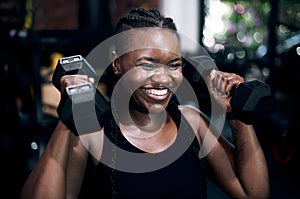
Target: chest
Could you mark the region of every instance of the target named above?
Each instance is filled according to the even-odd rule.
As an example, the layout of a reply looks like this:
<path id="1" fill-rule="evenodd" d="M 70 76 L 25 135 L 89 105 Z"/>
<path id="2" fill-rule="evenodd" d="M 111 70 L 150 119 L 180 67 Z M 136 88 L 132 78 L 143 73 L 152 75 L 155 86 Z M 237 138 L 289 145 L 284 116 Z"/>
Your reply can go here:
<path id="1" fill-rule="evenodd" d="M 120 126 L 120 130 L 125 139 L 131 144 L 142 151 L 150 153 L 154 153 L 161 152 L 165 150 L 171 146 L 175 141 L 177 136 L 177 128 L 174 122 L 170 121 L 156 131 L 151 132 L 147 131 L 143 131 L 140 129 L 134 129 L 134 127 L 130 127 Z"/>
<path id="2" fill-rule="evenodd" d="M 169 154 L 165 154 L 161 153 L 157 154 L 151 154 L 144 159 L 141 157 L 147 153 L 137 153 L 141 156 L 137 158 L 126 158 L 128 162 L 123 162 L 122 157 L 122 152 L 118 151 L 115 155 L 114 168 L 100 164 L 98 166 L 96 172 L 97 174 L 92 176 L 97 176 L 96 182 L 94 182 L 95 188 L 100 195 L 108 195 L 108 198 L 129 198 L 134 199 L 141 198 L 145 199 L 162 198 L 191 198 L 206 198 L 206 180 L 203 174 L 203 162 L 197 158 L 193 146 L 193 144 L 197 144 L 196 139 L 192 144 L 183 154 L 173 157 L 173 160 L 167 163 L 165 161 L 165 157 L 170 158 Z M 173 145 L 168 151 L 172 153 Z M 131 169 L 125 168 L 128 164 Z"/>

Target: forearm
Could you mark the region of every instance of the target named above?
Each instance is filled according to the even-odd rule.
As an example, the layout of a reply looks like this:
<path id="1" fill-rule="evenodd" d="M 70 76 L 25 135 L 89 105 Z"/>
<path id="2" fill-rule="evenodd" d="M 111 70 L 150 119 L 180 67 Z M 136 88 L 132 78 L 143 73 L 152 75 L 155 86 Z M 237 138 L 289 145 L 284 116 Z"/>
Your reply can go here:
<path id="1" fill-rule="evenodd" d="M 71 135 L 69 131 L 63 124 L 59 123 L 53 133 L 44 151 L 37 164 L 33 170 L 25 183 L 21 193 L 21 198 L 54 198 L 56 199 L 61 198 L 65 198 L 66 186 L 65 184 L 66 180 L 66 171 L 68 159 L 69 151 L 70 137 Z"/>
<path id="2" fill-rule="evenodd" d="M 269 184 L 267 164 L 266 163 L 264 154 L 252 125 L 247 125 L 237 120 L 231 120 L 230 123 L 232 130 L 234 143 L 235 147 L 234 155 L 234 161 L 236 170 L 240 183 L 247 195 L 251 196 L 255 196 L 255 198 L 267 198 L 269 191 Z"/>

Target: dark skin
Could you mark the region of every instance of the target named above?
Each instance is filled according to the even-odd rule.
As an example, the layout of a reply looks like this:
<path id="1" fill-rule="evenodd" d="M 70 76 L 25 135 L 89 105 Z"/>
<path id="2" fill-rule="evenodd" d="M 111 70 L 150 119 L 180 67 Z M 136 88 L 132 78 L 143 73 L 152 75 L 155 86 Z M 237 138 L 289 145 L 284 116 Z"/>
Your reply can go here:
<path id="1" fill-rule="evenodd" d="M 181 55 L 178 39 L 174 33 L 158 28 L 153 28 L 149 31 L 137 31 L 131 41 L 132 46 L 138 45 L 146 37 L 145 43 L 150 42 L 152 48 L 133 51 L 121 56 L 113 51 L 113 67 L 115 74 L 121 76 L 126 74 L 126 79 L 129 92 L 133 92 L 132 100 L 129 106 L 132 120 L 127 120 L 121 117 L 119 126 L 125 138 L 135 146 L 144 151 L 152 153 L 160 152 L 172 145 L 177 136 L 176 125 L 172 119 L 164 110 L 172 95 L 171 89 L 175 91 L 182 81 Z M 184 106 L 178 107 L 183 115 L 190 123 L 201 146 L 205 136 L 210 135 L 211 141 L 215 143 L 210 151 L 205 157 L 212 171 L 210 176 L 231 198 L 248 198 L 258 199 L 268 198 L 269 188 L 267 167 L 264 155 L 252 125 L 247 125 L 238 120 L 233 120 L 229 122 L 236 135 L 235 147 L 222 137 L 215 137 L 209 128 L 208 122 L 197 110 Z M 85 170 L 88 151 L 95 155 L 94 164 L 98 163 L 101 157 L 103 140 L 103 127 L 97 132 L 75 137 L 63 123 L 59 122 L 42 156 L 23 187 L 21 198 L 77 198 Z M 208 88 L 215 101 L 229 112 L 231 108 L 229 102 L 230 96 L 226 96 L 232 87 L 244 81 L 240 76 L 215 70 L 208 78 Z M 75 75 L 73 76 L 64 76 L 61 81 L 63 90 L 67 86 L 93 80 L 83 75 Z M 132 91 L 131 89 L 138 85 L 138 89 Z"/>

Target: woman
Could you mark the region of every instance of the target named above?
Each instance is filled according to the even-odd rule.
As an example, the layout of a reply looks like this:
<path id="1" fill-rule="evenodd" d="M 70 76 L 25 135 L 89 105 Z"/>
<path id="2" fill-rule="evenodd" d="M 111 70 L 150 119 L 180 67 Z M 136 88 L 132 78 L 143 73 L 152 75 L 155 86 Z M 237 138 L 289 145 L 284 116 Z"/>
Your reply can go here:
<path id="1" fill-rule="evenodd" d="M 120 19 L 116 28 L 116 33 L 121 33 L 132 30 L 112 54 L 112 65 L 115 75 L 119 76 L 121 83 L 116 85 L 116 96 L 112 96 L 112 110 L 104 118 L 104 124 L 98 132 L 76 136 L 61 122 L 58 123 L 49 142 L 40 159 L 25 183 L 21 193 L 21 198 L 158 198 L 206 198 L 206 177 L 214 182 L 232 198 L 268 198 L 269 190 L 267 165 L 261 148 L 252 125 L 245 124 L 237 119 L 230 120 L 229 123 L 233 131 L 234 146 L 222 137 L 215 136 L 209 127 L 209 122 L 205 116 L 195 109 L 188 106 L 183 106 L 174 95 L 183 81 L 182 68 L 183 61 L 180 50 L 180 44 L 175 24 L 172 19 L 161 16 L 157 10 L 147 10 L 136 8 Z M 207 78 L 208 88 L 213 99 L 228 112 L 231 112 L 229 92 L 231 88 L 244 81 L 239 75 L 213 70 Z M 62 90 L 67 86 L 93 80 L 84 75 L 68 75 L 61 78 Z M 207 134 L 214 141 L 213 148 L 199 159 L 199 151 Z M 128 100 L 128 106 L 125 111 L 119 109 L 125 108 L 118 104 L 120 96 L 130 96 Z M 141 43 L 150 48 L 139 48 Z"/>

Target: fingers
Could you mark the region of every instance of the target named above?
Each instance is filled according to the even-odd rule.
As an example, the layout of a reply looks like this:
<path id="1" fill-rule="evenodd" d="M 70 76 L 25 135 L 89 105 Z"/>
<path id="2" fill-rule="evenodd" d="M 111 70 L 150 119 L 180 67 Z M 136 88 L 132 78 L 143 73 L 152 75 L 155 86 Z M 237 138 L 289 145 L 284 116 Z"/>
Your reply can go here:
<path id="1" fill-rule="evenodd" d="M 86 75 L 81 75 L 77 74 L 75 75 L 67 75 L 63 76 L 60 80 L 61 86 L 61 91 L 63 91 L 66 87 L 74 85 L 76 85 L 89 82 L 93 84 L 94 82 L 94 78 L 89 77 Z"/>
<path id="2" fill-rule="evenodd" d="M 209 85 L 208 85 L 213 91 L 217 93 L 224 98 L 228 97 L 230 96 L 230 92 L 232 88 L 232 87 L 237 86 L 239 86 L 237 85 L 245 80 L 240 76 L 233 73 L 224 72 L 220 71 L 212 70 L 210 74 L 210 78 Z"/>

